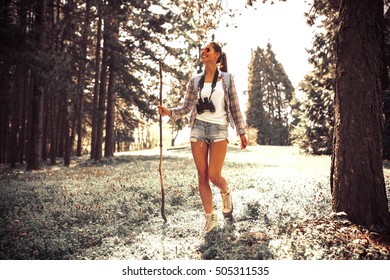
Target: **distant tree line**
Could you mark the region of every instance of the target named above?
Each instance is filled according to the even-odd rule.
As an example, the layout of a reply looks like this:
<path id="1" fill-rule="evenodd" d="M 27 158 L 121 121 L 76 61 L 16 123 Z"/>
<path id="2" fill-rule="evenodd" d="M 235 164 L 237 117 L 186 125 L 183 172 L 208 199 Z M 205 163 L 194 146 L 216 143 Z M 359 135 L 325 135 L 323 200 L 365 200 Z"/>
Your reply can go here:
<path id="1" fill-rule="evenodd" d="M 0 164 L 8 164 L 13 168 L 18 163 L 27 163 L 27 169 L 39 169 L 43 160 L 55 164 L 58 157 L 64 157 L 64 164 L 68 167 L 72 155 L 80 156 L 87 151 L 94 160 L 113 156 L 115 149 L 120 149 L 121 143 L 132 141 L 134 128 L 155 118 L 156 92 L 158 81 L 157 67 L 159 59 L 164 62 L 164 73 L 175 87 L 184 89 L 188 74 L 196 67 L 199 42 L 205 39 L 206 30 L 218 24 L 218 18 L 223 9 L 214 2 L 178 0 L 164 1 L 153 0 L 143 1 L 107 0 L 4 0 L 0 5 Z M 186 46 L 179 48 L 178 43 Z"/>

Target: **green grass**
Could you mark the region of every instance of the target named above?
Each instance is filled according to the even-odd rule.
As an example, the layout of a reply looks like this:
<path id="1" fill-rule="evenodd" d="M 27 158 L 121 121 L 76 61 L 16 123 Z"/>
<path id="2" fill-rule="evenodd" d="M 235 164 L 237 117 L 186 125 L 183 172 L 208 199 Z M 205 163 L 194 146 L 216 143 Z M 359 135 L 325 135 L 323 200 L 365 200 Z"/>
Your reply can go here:
<path id="1" fill-rule="evenodd" d="M 197 175 L 189 149 L 164 151 L 163 172 L 166 197 L 166 214 L 168 222 L 164 223 L 160 214 L 161 198 L 158 168 L 159 162 L 158 150 L 118 154 L 115 159 L 97 163 L 84 159 L 74 159 L 70 168 L 45 166 L 42 171 L 25 172 L 22 166 L 15 170 L 2 169 L 0 176 L 0 259 L 232 259 L 389 259 L 388 247 L 356 242 L 359 229 L 339 217 L 331 217 L 329 182 L 329 157 L 313 157 L 300 154 L 294 147 L 249 147 L 247 151 L 241 151 L 235 146 L 230 146 L 223 172 L 233 190 L 234 208 L 234 221 L 224 221 L 221 214 L 219 228 L 207 236 L 200 235 L 200 230 L 203 225 L 202 207 L 197 188 Z M 215 210 L 220 212 L 220 198 L 217 189 L 213 187 Z M 350 238 L 339 235 L 342 228 L 355 236 Z"/>

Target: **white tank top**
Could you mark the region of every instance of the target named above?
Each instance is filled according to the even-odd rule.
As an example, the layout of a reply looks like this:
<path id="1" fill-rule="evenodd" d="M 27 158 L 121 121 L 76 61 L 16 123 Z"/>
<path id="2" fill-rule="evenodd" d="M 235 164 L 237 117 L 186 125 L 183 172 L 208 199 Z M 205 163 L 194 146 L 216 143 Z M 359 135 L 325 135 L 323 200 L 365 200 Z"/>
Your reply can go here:
<path id="1" fill-rule="evenodd" d="M 214 91 L 211 98 L 215 107 L 215 112 L 205 111 L 201 114 L 197 114 L 196 119 L 207 122 L 217 124 L 226 125 L 228 124 L 227 115 L 225 108 L 224 92 L 222 85 L 222 80 L 217 82 L 217 83 Z M 204 86 L 201 92 L 202 99 L 210 97 L 211 89 L 211 83 L 204 83 Z"/>

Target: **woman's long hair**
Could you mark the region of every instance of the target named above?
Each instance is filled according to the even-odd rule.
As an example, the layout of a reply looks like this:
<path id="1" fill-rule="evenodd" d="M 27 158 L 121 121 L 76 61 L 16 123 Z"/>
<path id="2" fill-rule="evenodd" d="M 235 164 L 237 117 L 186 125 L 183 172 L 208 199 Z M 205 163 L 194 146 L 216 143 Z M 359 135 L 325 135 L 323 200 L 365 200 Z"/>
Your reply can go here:
<path id="1" fill-rule="evenodd" d="M 223 52 L 221 46 L 215 42 L 211 42 L 212 45 L 215 51 L 215 52 L 220 53 L 220 55 L 217 61 L 217 62 L 219 65 L 219 70 L 223 72 L 227 72 L 228 71 L 227 60 L 226 54 Z"/>

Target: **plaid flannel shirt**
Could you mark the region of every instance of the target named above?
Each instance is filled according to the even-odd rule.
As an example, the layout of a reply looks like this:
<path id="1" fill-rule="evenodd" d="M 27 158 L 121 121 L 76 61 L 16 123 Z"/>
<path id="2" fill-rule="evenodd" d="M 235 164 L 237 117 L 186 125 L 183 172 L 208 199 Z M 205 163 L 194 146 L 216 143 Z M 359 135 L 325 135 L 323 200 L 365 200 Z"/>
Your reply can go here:
<path id="1" fill-rule="evenodd" d="M 239 101 L 237 93 L 234 82 L 233 76 L 229 73 L 225 73 L 223 74 L 218 70 L 223 83 L 224 96 L 225 102 L 225 108 L 227 112 L 227 117 L 230 124 L 232 128 L 236 128 L 237 135 L 245 134 L 245 124 L 240 110 Z M 191 112 L 190 117 L 189 123 L 189 127 L 192 127 L 196 118 L 197 114 L 196 108 L 195 104 L 196 104 L 198 98 L 196 89 L 194 87 L 194 77 L 192 77 L 187 85 L 187 89 L 183 105 L 172 109 L 171 110 L 172 113 L 171 118 L 176 121 L 181 117 Z M 224 75 L 230 75 L 230 85 L 228 90 L 226 87 L 226 83 Z M 202 73 L 196 75 L 202 75 Z"/>

